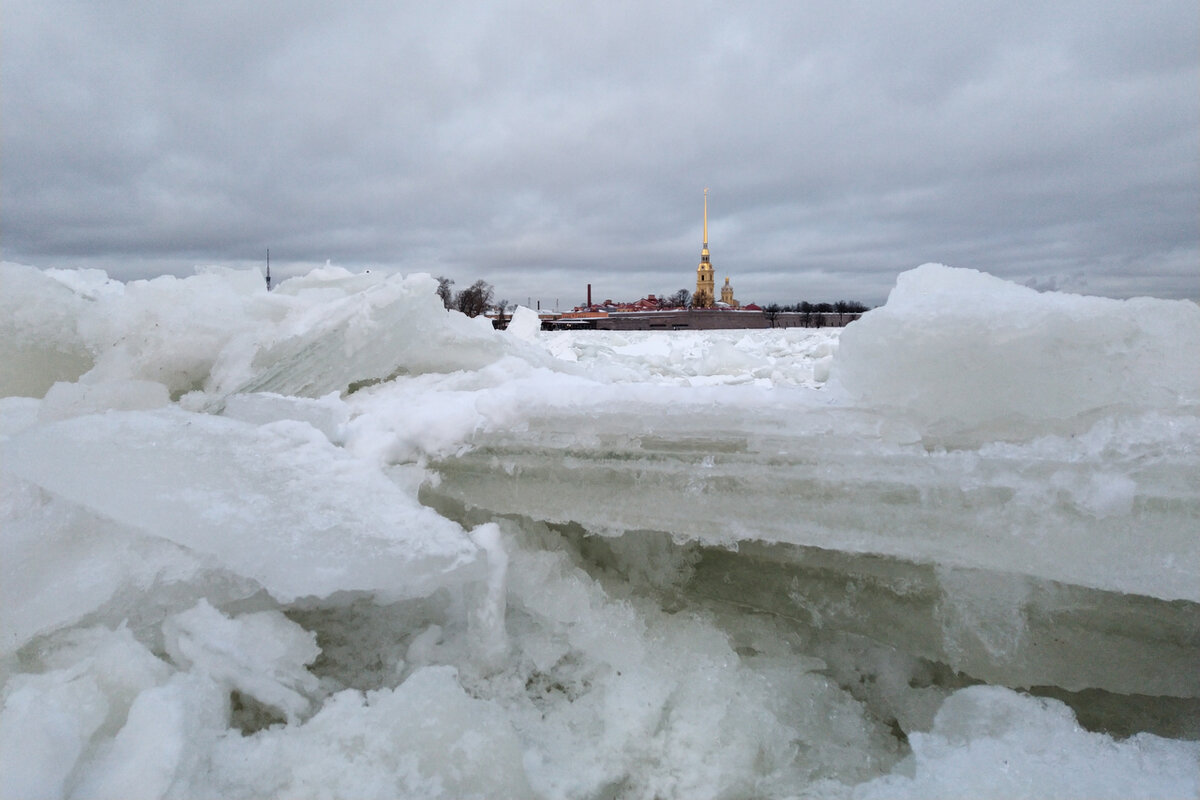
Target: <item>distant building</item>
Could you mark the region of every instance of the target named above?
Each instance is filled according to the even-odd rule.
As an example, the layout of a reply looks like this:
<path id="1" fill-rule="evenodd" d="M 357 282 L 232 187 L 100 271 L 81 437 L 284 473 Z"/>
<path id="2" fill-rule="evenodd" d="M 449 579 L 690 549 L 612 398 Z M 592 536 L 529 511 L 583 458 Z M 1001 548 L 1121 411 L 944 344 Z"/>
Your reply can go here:
<path id="1" fill-rule="evenodd" d="M 724 285 L 721 290 L 721 304 L 733 308 L 738 308 L 739 304 L 734 297 L 734 291 L 730 284 L 730 279 L 727 275 L 725 279 Z"/>

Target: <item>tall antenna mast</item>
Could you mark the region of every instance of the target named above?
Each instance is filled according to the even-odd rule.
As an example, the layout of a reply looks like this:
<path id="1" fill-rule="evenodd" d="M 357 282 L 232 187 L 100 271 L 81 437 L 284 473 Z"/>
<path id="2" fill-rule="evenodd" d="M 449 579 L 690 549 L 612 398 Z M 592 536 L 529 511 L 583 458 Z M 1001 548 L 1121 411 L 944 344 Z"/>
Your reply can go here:
<path id="1" fill-rule="evenodd" d="M 270 271 L 270 258 L 269 247 L 266 252 L 266 287 L 268 292 L 271 290 L 272 282 Z"/>

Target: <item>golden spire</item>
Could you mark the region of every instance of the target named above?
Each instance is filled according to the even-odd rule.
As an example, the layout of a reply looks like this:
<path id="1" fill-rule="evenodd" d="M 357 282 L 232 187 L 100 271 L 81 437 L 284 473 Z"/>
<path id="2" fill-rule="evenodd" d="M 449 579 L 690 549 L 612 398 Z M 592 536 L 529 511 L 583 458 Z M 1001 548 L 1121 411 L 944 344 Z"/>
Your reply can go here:
<path id="1" fill-rule="evenodd" d="M 709 189 L 705 187 L 704 192 L 703 243 L 700 262 L 697 269 L 697 285 L 694 300 L 696 307 L 706 308 L 712 306 L 715 292 L 713 269 L 708 248 L 707 225 L 707 197 Z"/>

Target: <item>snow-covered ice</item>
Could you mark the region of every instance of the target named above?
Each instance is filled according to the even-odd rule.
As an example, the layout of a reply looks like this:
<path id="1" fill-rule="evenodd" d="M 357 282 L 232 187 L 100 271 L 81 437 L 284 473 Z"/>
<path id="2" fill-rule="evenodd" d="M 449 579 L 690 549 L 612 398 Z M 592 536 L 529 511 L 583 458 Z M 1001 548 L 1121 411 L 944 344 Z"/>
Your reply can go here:
<path id="1" fill-rule="evenodd" d="M 901 275 L 888 303 L 844 329 L 689 332 L 540 332 L 534 312 L 518 309 L 506 333 L 442 309 L 432 278 L 318 270 L 266 292 L 260 274 L 215 269 L 123 285 L 96 271 L 41 271 L 5 262 L 0 269 L 0 798 L 69 797 L 1195 797 L 1200 791 L 1200 358 L 1200 307 L 1189 301 L 1113 300 L 1032 291 L 974 271 L 928 264 Z"/>

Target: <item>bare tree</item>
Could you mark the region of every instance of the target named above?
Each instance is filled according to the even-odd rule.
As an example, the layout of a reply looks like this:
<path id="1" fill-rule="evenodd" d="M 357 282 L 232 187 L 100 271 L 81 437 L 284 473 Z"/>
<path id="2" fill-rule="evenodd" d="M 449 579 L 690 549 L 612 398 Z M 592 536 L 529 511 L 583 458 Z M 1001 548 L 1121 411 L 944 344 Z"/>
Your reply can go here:
<path id="1" fill-rule="evenodd" d="M 668 297 L 663 301 L 663 305 L 668 307 L 685 308 L 689 305 L 691 298 L 691 293 L 684 287 Z"/>
<path id="2" fill-rule="evenodd" d="M 477 280 L 472 286 L 459 292 L 455 298 L 454 308 L 470 317 L 476 317 L 485 313 L 492 304 L 493 292 L 493 287 L 489 284 L 482 280 Z"/>
<path id="3" fill-rule="evenodd" d="M 503 299 L 496 302 L 493 308 L 497 315 L 494 323 L 497 328 L 502 329 L 506 328 L 509 318 L 506 314 L 510 306 L 508 299 Z"/>
<path id="4" fill-rule="evenodd" d="M 841 300 L 834 302 L 834 309 L 838 316 L 836 325 L 841 326 L 845 324 L 845 315 L 849 307 L 848 301 Z"/>
<path id="5" fill-rule="evenodd" d="M 780 312 L 780 305 L 773 303 L 764 307 L 762 311 L 764 318 L 769 322 L 769 327 L 774 328 Z"/>
<path id="6" fill-rule="evenodd" d="M 451 288 L 454 284 L 454 280 L 439 275 L 436 279 L 438 282 L 437 294 L 442 301 L 446 309 L 448 310 L 454 307 L 454 300 Z"/>
<path id="7" fill-rule="evenodd" d="M 815 313 L 813 305 L 807 301 L 802 301 L 796 306 L 801 315 L 801 322 L 804 327 L 812 327 L 814 322 Z"/>

